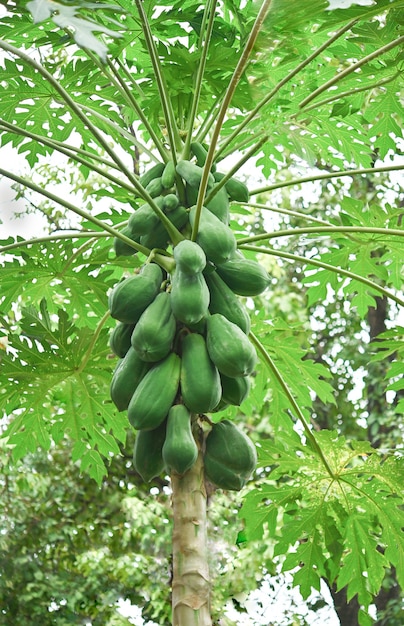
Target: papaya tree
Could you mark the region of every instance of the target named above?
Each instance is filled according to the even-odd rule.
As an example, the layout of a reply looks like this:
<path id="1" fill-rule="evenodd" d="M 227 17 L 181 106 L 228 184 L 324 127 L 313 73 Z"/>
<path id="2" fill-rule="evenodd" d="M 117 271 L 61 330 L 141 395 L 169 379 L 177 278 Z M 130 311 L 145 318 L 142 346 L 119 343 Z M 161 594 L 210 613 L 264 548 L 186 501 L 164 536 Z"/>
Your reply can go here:
<path id="1" fill-rule="evenodd" d="M 1 311 L 3 330 L 1 405 L 5 421 L 4 437 L 15 461 L 30 453 L 71 442 L 71 458 L 102 487 L 112 458 L 120 455 L 128 434 L 136 432 L 132 465 L 145 484 L 168 475 L 172 507 L 172 622 L 175 626 L 212 625 L 207 505 L 216 490 L 244 493 L 234 540 L 240 545 L 266 537 L 305 599 L 325 579 L 332 589 L 356 600 L 359 625 L 372 624 L 369 608 L 380 591 L 387 570 L 393 570 L 399 587 L 404 583 L 404 551 L 401 485 L 403 477 L 402 439 L 379 451 L 364 437 L 346 437 L 339 421 L 341 396 L 331 383 L 333 372 L 324 359 L 313 359 L 316 337 L 308 324 L 270 316 L 280 266 L 291 262 L 310 308 L 337 299 L 364 320 L 383 297 L 397 310 L 402 306 L 402 209 L 396 193 L 389 204 L 380 195 L 352 197 L 341 187 L 337 201 L 317 214 L 304 189 L 317 181 L 356 180 L 404 169 L 398 158 L 402 109 L 400 100 L 404 2 L 380 0 L 371 3 L 282 0 L 254 2 L 175 2 L 160 6 L 147 2 L 64 2 L 32 0 L 22 5 L 7 5 L 1 20 L 2 84 L 1 145 L 11 144 L 26 164 L 25 173 L 1 163 L 0 174 L 43 201 L 49 216 L 57 205 L 77 222 L 66 230 L 53 218 L 54 229 L 40 237 L 3 240 Z M 371 337 L 365 358 L 385 364 L 379 384 L 394 395 L 393 413 L 402 412 L 402 330 L 392 315 L 391 328 Z M 83 182 L 73 197 L 40 181 L 44 166 L 51 167 L 55 156 Z M 300 209 L 282 206 L 282 190 L 291 186 L 301 198 Z M 273 214 L 286 217 L 283 226 L 267 217 Z M 335 422 L 316 419 L 325 413 L 335 415 Z"/>

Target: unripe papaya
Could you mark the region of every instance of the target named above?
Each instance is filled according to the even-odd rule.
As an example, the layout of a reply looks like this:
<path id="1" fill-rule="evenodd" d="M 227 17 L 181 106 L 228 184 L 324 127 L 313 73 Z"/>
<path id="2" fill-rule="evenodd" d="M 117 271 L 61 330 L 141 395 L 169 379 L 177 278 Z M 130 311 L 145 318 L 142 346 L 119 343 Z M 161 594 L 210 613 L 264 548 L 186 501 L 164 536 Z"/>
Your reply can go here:
<path id="1" fill-rule="evenodd" d="M 205 473 L 208 480 L 218 487 L 227 490 L 233 490 L 238 491 L 243 488 L 250 477 L 256 466 L 257 462 L 256 448 L 249 438 L 233 423 L 227 419 L 220 422 L 215 423 L 207 437 L 204 458 Z"/>
<path id="2" fill-rule="evenodd" d="M 168 212 L 167 211 L 167 216 L 174 226 L 180 231 L 188 222 L 188 211 L 183 206 L 179 205 L 174 209 Z"/>
<path id="3" fill-rule="evenodd" d="M 205 206 L 212 213 L 222 222 L 227 226 L 229 222 L 229 200 L 227 192 L 223 186 Z"/>
<path id="4" fill-rule="evenodd" d="M 199 187 L 193 187 L 187 183 L 185 186 L 185 191 L 186 203 L 187 207 L 191 207 L 197 203 L 197 200 L 199 191 Z"/>
<path id="5" fill-rule="evenodd" d="M 159 219 L 156 225 L 156 227 L 140 238 L 140 243 L 148 248 L 160 248 L 165 249 L 169 241 L 169 237 L 166 229 L 163 223 Z M 168 218 L 175 227 L 180 231 L 188 222 L 188 213 L 184 206 L 178 206 L 166 215 Z"/>
<path id="6" fill-rule="evenodd" d="M 141 236 L 153 231 L 160 222 L 159 218 L 150 205 L 144 204 L 137 209 L 129 218 L 128 222 L 128 226 L 133 236 Z"/>
<path id="7" fill-rule="evenodd" d="M 186 327 L 189 331 L 203 335 L 205 335 L 206 329 L 206 318 L 202 318 L 200 321 L 194 324 L 187 324 Z"/>
<path id="8" fill-rule="evenodd" d="M 140 240 L 140 244 L 150 249 L 158 248 L 159 249 L 166 249 L 168 242 L 168 237 L 167 232 L 160 220 L 159 219 L 154 229 L 147 233 L 141 236 Z"/>
<path id="9" fill-rule="evenodd" d="M 188 274 L 194 274 L 202 272 L 206 265 L 206 256 L 201 247 L 197 243 L 187 239 L 184 239 L 175 246 L 173 253 L 174 259 L 179 270 Z"/>
<path id="10" fill-rule="evenodd" d="M 235 377 L 231 378 L 222 374 L 220 375 L 222 388 L 222 399 L 229 404 L 237 406 L 240 406 L 247 397 L 249 393 L 251 385 L 250 380 L 248 376 Z"/>
<path id="11" fill-rule="evenodd" d="M 182 475 L 194 465 L 198 455 L 198 448 L 192 433 L 191 420 L 191 415 L 187 408 L 182 404 L 177 404 L 172 406 L 168 414 L 166 436 L 162 451 L 163 460 L 168 471 Z"/>
<path id="12" fill-rule="evenodd" d="M 219 313 L 235 324 L 247 335 L 250 329 L 250 317 L 245 306 L 240 300 L 215 271 L 208 273 L 204 273 L 206 282 L 208 286 L 210 294 L 210 299 L 209 310 L 211 314 Z"/>
<path id="13" fill-rule="evenodd" d="M 222 392 L 219 373 L 209 356 L 204 337 L 196 333 L 189 333 L 183 337 L 182 343 L 180 384 L 183 403 L 192 413 L 203 413 L 212 411 L 218 404 L 220 400 Z"/>
<path id="14" fill-rule="evenodd" d="M 136 471 L 141 477 L 144 482 L 149 482 L 154 478 L 160 475 L 164 470 L 165 466 L 162 455 L 162 450 L 165 439 L 167 422 L 165 419 L 156 429 L 150 430 L 142 430 L 137 433 L 134 446 L 133 459 L 133 464 Z"/>
<path id="15" fill-rule="evenodd" d="M 111 333 L 109 341 L 111 349 L 116 356 L 123 358 L 126 354 L 131 346 L 131 336 L 133 332 L 135 325 L 133 324 L 118 323 Z"/>
<path id="16" fill-rule="evenodd" d="M 113 318 L 128 324 L 135 324 L 144 310 L 154 299 L 159 291 L 163 278 L 162 270 L 156 263 L 149 263 L 143 267 L 141 273 L 123 280 L 116 285 L 109 295 L 108 302 L 111 315 Z"/>
<path id="17" fill-rule="evenodd" d="M 149 306 L 145 309 L 136 325 L 131 338 L 131 342 L 132 346 L 143 361 L 151 362 L 155 362 L 160 360 L 167 356 L 172 346 L 176 331 L 176 321 L 171 308 L 170 294 L 166 292 L 160 292 Z"/>
<path id="18" fill-rule="evenodd" d="M 148 370 L 150 366 L 142 360 L 133 348 L 130 348 L 125 357 L 118 362 L 113 374 L 110 387 L 110 395 L 112 400 L 119 411 L 126 410 L 133 395 L 138 385 Z"/>
<path id="19" fill-rule="evenodd" d="M 164 188 L 162 182 L 161 177 L 159 177 L 154 179 L 146 186 L 146 190 L 149 195 L 153 198 L 155 198 L 161 195 L 164 190 Z"/>
<path id="20" fill-rule="evenodd" d="M 257 363 L 257 356 L 253 346 L 244 332 L 237 326 L 220 314 L 214 314 L 207 318 L 206 342 L 209 355 L 221 374 L 231 377 L 246 376 L 252 373 Z"/>
<path id="21" fill-rule="evenodd" d="M 172 275 L 171 284 L 171 306 L 176 319 L 186 324 L 196 324 L 205 317 L 208 311 L 209 301 L 209 292 L 203 273 L 190 274 L 184 273 L 177 267 Z"/>
<path id="22" fill-rule="evenodd" d="M 156 178 L 160 177 L 164 171 L 165 165 L 164 163 L 157 163 L 149 168 L 139 179 L 140 183 L 145 189 L 149 183 Z"/>
<path id="23" fill-rule="evenodd" d="M 208 152 L 207 151 L 201 143 L 194 141 L 196 142 L 191 142 L 190 147 L 192 154 L 196 157 L 197 165 L 201 167 L 203 167 L 205 163 L 207 156 Z"/>
<path id="24" fill-rule="evenodd" d="M 177 208 L 179 204 L 179 200 L 177 196 L 171 193 L 164 196 L 163 208 L 164 210 L 167 214 L 173 211 Z"/>
<path id="25" fill-rule="evenodd" d="M 202 207 L 196 239 L 196 241 L 204 251 L 208 260 L 216 264 L 224 263 L 233 256 L 236 250 L 236 240 L 231 229 L 205 207 Z M 192 228 L 194 226 L 196 211 L 196 205 L 190 209 L 189 217 Z"/>
<path id="26" fill-rule="evenodd" d="M 231 200 L 241 202 L 249 202 L 249 192 L 247 186 L 241 181 L 236 178 L 232 177 L 225 183 L 224 186 Z M 225 174 L 219 172 L 215 172 L 214 175 L 215 180 L 218 182 L 224 178 Z"/>
<path id="27" fill-rule="evenodd" d="M 185 160 L 177 161 L 176 170 L 185 181 L 192 187 L 199 190 L 200 183 L 202 178 L 203 168 L 190 162 Z M 214 184 L 214 179 L 213 175 L 209 172 L 208 183 L 208 188 Z"/>
<path id="28" fill-rule="evenodd" d="M 166 358 L 151 367 L 142 379 L 133 395 L 128 407 L 128 417 L 129 421 L 134 428 L 140 430 L 150 430 L 158 427 L 165 420 L 177 394 L 179 386 L 180 372 L 181 365 L 179 356 L 174 353 L 170 353 Z"/>
<path id="29" fill-rule="evenodd" d="M 132 247 L 128 244 L 116 236 L 114 239 L 114 249 L 116 256 L 131 256 L 137 253 L 136 249 Z M 125 226 L 122 230 L 122 234 L 131 239 L 138 244 L 140 241 L 140 237 L 137 235 L 133 235 L 133 233 L 129 226 Z"/>
<path id="30" fill-rule="evenodd" d="M 256 296 L 262 293 L 270 285 L 270 277 L 266 270 L 256 261 L 235 256 L 227 261 L 223 264 L 217 265 L 216 271 L 226 284 L 231 288 L 234 293 L 244 296 Z"/>
<path id="31" fill-rule="evenodd" d="M 168 161 L 165 167 L 161 177 L 161 182 L 164 189 L 170 189 L 174 185 L 176 173 L 175 166 L 173 161 Z"/>

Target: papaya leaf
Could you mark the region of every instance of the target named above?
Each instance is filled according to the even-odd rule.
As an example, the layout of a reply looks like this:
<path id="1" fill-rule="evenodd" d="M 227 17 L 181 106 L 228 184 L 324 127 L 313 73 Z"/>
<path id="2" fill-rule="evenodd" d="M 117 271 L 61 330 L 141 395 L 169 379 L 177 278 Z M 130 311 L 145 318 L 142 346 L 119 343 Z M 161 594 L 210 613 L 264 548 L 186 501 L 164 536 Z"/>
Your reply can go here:
<path id="1" fill-rule="evenodd" d="M 87 326 L 76 326 L 63 309 L 51 316 L 48 311 L 46 301 L 42 300 L 38 311 L 31 305 L 22 310 L 19 336 L 9 335 L 9 352 L 2 356 L 2 392 L 0 398 L 0 408 L 7 417 L 9 425 L 4 434 L 13 450 L 14 458 L 18 459 L 39 446 L 48 449 L 52 441 L 58 442 L 66 436 L 88 448 L 87 460 L 84 466 L 96 480 L 100 479 L 101 454 L 107 461 L 111 454 L 119 454 L 118 442 L 125 442 L 128 420 L 116 411 L 108 399 L 112 365 L 110 360 L 107 329 L 101 328 L 95 340 L 94 329 Z"/>
<path id="2" fill-rule="evenodd" d="M 240 514 L 244 519 L 247 539 L 259 538 L 267 531 L 274 542 L 274 554 L 288 554 L 282 566 L 284 571 L 293 569 L 294 583 L 299 586 L 304 597 L 308 596 L 312 587 L 319 589 L 320 577 L 326 576 L 331 584 L 336 583 L 338 589 L 347 588 L 348 600 L 357 595 L 366 615 L 369 606 L 380 589 L 386 568 L 393 565 L 401 574 L 404 570 L 404 512 L 401 505 L 401 493 L 404 476 L 404 457 L 390 455 L 386 460 L 366 442 L 351 444 L 335 433 L 325 430 L 314 434 L 331 469 L 331 475 L 325 468 L 320 458 L 307 446 L 284 434 L 281 438 L 276 435 L 273 441 L 262 441 L 259 450 L 260 465 L 266 466 L 267 478 L 263 476 L 256 488 L 247 493 Z"/>

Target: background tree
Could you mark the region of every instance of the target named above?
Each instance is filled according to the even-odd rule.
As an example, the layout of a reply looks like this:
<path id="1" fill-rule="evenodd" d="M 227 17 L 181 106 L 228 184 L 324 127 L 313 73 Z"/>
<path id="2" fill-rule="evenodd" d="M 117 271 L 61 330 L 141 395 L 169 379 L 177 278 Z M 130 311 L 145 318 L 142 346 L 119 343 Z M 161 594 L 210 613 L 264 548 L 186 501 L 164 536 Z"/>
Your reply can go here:
<path id="1" fill-rule="evenodd" d="M 58 231 L 32 241 L 3 241 L 1 314 L 10 349 L 3 356 L 2 408 L 6 417 L 5 438 L 16 460 L 70 441 L 72 460 L 102 486 L 109 481 L 105 461 L 121 454 L 128 432 L 126 417 L 115 411 L 107 395 L 113 365 L 107 340 L 112 324 L 107 311 L 107 292 L 125 273 L 143 264 L 145 249 L 133 257 L 116 257 L 111 249 L 111 235 L 136 249 L 140 248 L 119 229 L 144 200 L 154 204 L 136 175 L 155 162 L 190 158 L 190 140 L 207 141 L 208 147 L 197 204 L 200 209 L 213 159 L 230 176 L 249 172 L 246 164 L 254 157 L 261 181 L 247 180 L 253 202 L 232 203 L 232 223 L 239 249 L 269 267 L 275 279 L 267 294 L 251 301 L 253 341 L 261 358 L 251 393 L 239 410 L 230 407 L 213 418 L 242 420 L 259 446 L 259 472 L 240 510 L 238 544 L 244 550 L 263 537 L 285 572 L 291 570 L 304 599 L 326 579 L 342 612 L 347 609 L 337 599 L 344 588 L 348 602 L 356 597 L 359 624 L 370 624 L 369 607 L 385 582 L 385 569 L 394 579 L 394 612 L 400 612 L 397 590 L 403 585 L 402 476 L 401 441 L 384 412 L 385 390 L 375 394 L 384 377 L 395 398 L 390 415 L 400 412 L 402 342 L 394 324 L 395 308 L 402 305 L 401 207 L 395 194 L 389 204 L 379 195 L 387 191 L 386 180 L 365 191 L 354 181 L 324 205 L 291 195 L 287 209 L 283 189 L 317 180 L 332 181 L 402 169 L 402 165 L 387 160 L 397 151 L 402 109 L 399 101 L 402 3 L 398 1 L 338 9 L 326 2 L 296 3 L 277 1 L 260 6 L 207 3 L 203 10 L 193 4 L 174 3 L 161 11 L 149 3 L 119 3 L 120 10 L 104 3 L 28 3 L 26 10 L 11 4 L 2 21 L 5 76 L 1 125 L 3 143 L 11 142 L 36 170 L 38 161 L 59 152 L 78 169 L 83 181 L 79 198 L 68 200 L 34 175 L 20 175 L 1 167 L 0 173 L 79 216 L 76 229 L 60 233 L 60 217 L 45 205 Z M 373 378 L 366 407 L 359 401 L 347 426 L 346 417 L 352 405 L 345 391 L 360 360 L 350 329 L 360 339 L 367 327 L 374 344 L 362 341 L 363 366 Z M 269 210 L 286 219 L 269 230 L 263 215 Z M 174 497 L 188 498 L 189 488 L 174 481 Z M 319 170 L 304 177 L 290 173 L 307 165 Z M 58 607 L 67 606 L 73 620 L 80 608 L 60 598 Z M 126 595 L 124 581 L 116 577 L 114 596 Z M 97 210 L 97 202 L 106 196 L 114 199 L 107 209 Z M 200 465 L 186 477 L 201 481 Z M 383 591 L 380 610 L 386 612 L 389 599 Z M 212 623 L 207 609 L 199 623 Z M 380 306 L 386 299 L 390 304 L 388 314 Z M 319 319 L 328 309 L 327 326 Z M 179 554 L 174 534 L 174 559 Z M 380 335 L 377 326 L 390 328 Z"/>

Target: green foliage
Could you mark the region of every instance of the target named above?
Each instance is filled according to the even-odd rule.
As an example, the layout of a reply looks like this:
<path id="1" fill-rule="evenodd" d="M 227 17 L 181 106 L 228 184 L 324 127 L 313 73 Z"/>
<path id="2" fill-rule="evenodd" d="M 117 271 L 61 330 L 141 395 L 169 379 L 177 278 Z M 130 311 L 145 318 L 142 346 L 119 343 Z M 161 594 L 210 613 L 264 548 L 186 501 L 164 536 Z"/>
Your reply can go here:
<path id="1" fill-rule="evenodd" d="M 0 560 L 2 573 L 0 584 L 2 623 L 6 626 L 18 623 L 41 623 L 47 626 L 88 623 L 105 626 L 115 624 L 126 626 L 131 622 L 119 615 L 117 601 L 123 598 L 142 608 L 145 619 L 156 618 L 160 624 L 168 624 L 169 604 L 163 592 L 159 598 L 160 606 L 152 601 L 155 586 L 166 590 L 169 573 L 167 568 L 161 567 L 162 560 L 167 561 L 169 505 L 162 490 L 152 503 L 147 503 L 147 496 L 131 466 L 130 449 L 120 449 L 126 458 L 116 457 L 101 488 L 86 474 L 81 474 L 76 464 L 70 462 L 71 447 L 66 436 L 62 446 L 27 456 L 22 466 L 10 465 L 9 452 L 2 446 L 0 454 L 1 486 L 0 522 L 2 529 L 0 544 Z M 146 586 L 144 577 L 146 573 L 149 581 Z"/>
<path id="2" fill-rule="evenodd" d="M 402 209 L 397 192 L 384 197 L 393 186 L 384 178 L 376 183 L 371 170 L 382 161 L 386 170 L 396 168 L 403 122 L 401 92 L 403 2 L 383 0 L 336 10 L 326 1 L 273 0 L 247 62 L 238 76 L 233 73 L 247 46 L 257 12 L 256 3 L 208 2 L 204 8 L 190 0 L 159 7 L 149 2 L 33 2 L 8 6 L 2 19 L 2 84 L 0 130 L 1 147 L 10 143 L 31 168 L 64 154 L 64 168 L 79 172 L 80 182 L 69 180 L 77 193 L 70 205 L 57 187 L 63 177 L 50 167 L 45 185 L 37 170 L 20 176 L 1 167 L 0 172 L 33 192 L 41 191 L 48 205 L 41 210 L 52 219 L 53 201 L 81 216 L 70 234 L 57 231 L 31 244 L 20 238 L 2 241 L 0 314 L 3 327 L 0 339 L 2 369 L 0 402 L 5 424 L 4 439 L 15 460 L 72 440 L 71 457 L 102 487 L 108 479 L 107 465 L 116 459 L 127 436 L 127 421 L 107 398 L 115 360 L 108 347 L 107 294 L 113 285 L 145 260 L 142 255 L 116 258 L 112 251 L 113 226 L 126 226 L 128 208 L 135 209 L 139 199 L 149 202 L 138 175 L 156 161 L 175 163 L 189 158 L 191 141 L 207 142 L 207 161 L 246 180 L 253 203 L 231 203 L 231 227 L 248 259 L 259 258 L 272 277 L 267 293 L 246 302 L 252 314 L 252 338 L 260 358 L 249 396 L 239 408 L 259 444 L 261 466 L 256 485 L 246 496 L 241 515 L 246 521 L 247 538 L 269 537 L 275 555 L 305 597 L 324 580 L 359 600 L 361 626 L 371 623 L 367 609 L 385 582 L 384 573 L 392 565 L 401 588 L 404 550 L 401 488 L 403 468 L 398 437 L 402 431 L 402 329 L 394 328 L 394 306 L 402 306 Z M 388 415 L 378 415 L 370 406 L 349 401 L 350 367 L 375 376 L 380 398 L 388 391 L 394 398 Z M 362 334 L 381 297 L 391 302 L 390 329 L 379 335 L 369 364 L 369 346 L 349 340 Z M 280 187 L 298 185 L 297 170 L 316 168 L 307 181 L 353 173 L 347 184 L 324 185 L 318 193 L 318 208 L 307 200 L 304 190 L 281 195 Z M 379 452 L 362 440 L 375 429 L 388 445 Z M 98 564 L 100 549 L 85 557 L 79 573 L 89 574 Z M 312 328 L 322 306 L 330 312 L 327 329 Z M 78 584 L 66 620 L 75 612 L 82 594 Z M 236 408 L 213 415 L 213 420 L 238 416 Z M 153 618 L 167 619 L 157 596 Z M 57 589 L 60 583 L 48 572 L 45 586 Z M 250 184 L 252 156 L 259 188 Z M 267 226 L 266 208 L 280 218 Z M 29 601 L 38 598 L 24 579 Z M 38 479 L 32 490 L 48 490 Z M 6 536 L 6 554 L 15 549 Z"/>
<path id="3" fill-rule="evenodd" d="M 356 593 L 360 605 L 366 609 L 380 590 L 386 567 L 394 565 L 400 579 L 404 570 L 404 547 L 402 535 L 403 517 L 401 494 L 404 468 L 402 455 L 392 456 L 386 460 L 366 442 L 348 443 L 335 432 L 325 431 L 315 434 L 324 458 L 320 458 L 309 446 L 301 444 L 297 435 L 284 429 L 277 434 L 273 441 L 261 442 L 259 464 L 268 475 L 246 495 L 240 514 L 245 520 L 248 536 L 252 539 L 263 537 L 264 529 L 275 546 L 274 555 L 288 554 L 282 565 L 283 571 L 293 570 L 294 584 L 299 586 L 304 599 L 309 596 L 312 588 L 320 590 L 320 578 L 325 577 L 339 589 L 346 586 L 348 602 Z M 365 611 L 360 619 L 360 624 L 371 623 Z"/>
<path id="4" fill-rule="evenodd" d="M 45 299 L 40 302 L 39 312 L 32 304 L 22 309 L 18 332 L 9 336 L 10 353 L 2 356 L 2 365 L 5 375 L 1 396 L 1 408 L 8 416 L 15 411 L 15 418 L 6 434 L 16 459 L 36 450 L 38 446 L 49 449 L 52 440 L 59 443 L 67 433 L 76 442 L 72 455 L 74 460 L 81 459 L 83 470 L 87 470 L 100 485 L 106 471 L 101 455 L 108 458 L 111 453 L 119 454 L 118 441 L 124 442 L 126 437 L 126 422 L 118 415 L 111 421 L 111 407 L 103 401 L 109 390 L 111 370 L 108 360 L 107 330 L 100 325 L 95 332 L 91 327 L 78 327 L 69 319 L 63 308 L 58 311 L 56 325 L 51 320 Z"/>

